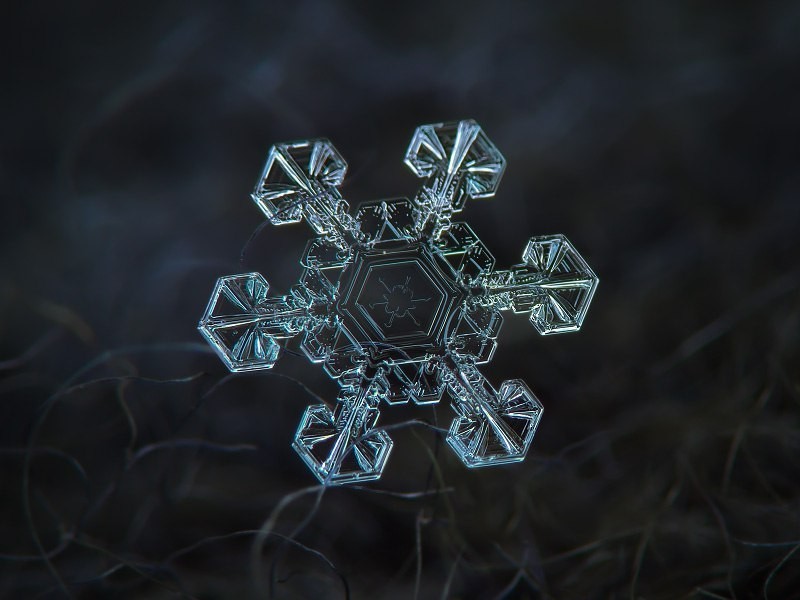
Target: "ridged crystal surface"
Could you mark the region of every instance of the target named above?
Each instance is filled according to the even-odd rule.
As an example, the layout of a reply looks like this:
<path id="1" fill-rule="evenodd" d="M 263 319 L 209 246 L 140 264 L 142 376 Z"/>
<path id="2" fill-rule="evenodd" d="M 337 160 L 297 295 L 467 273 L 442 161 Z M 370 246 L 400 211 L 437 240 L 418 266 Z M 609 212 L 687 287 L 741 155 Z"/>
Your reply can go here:
<path id="1" fill-rule="evenodd" d="M 407 149 L 405 162 L 424 182 L 412 200 L 402 198 L 361 203 L 353 217 L 339 190 L 348 166 L 329 140 L 321 139 L 279 144 L 272 147 L 252 198 L 274 226 L 306 220 L 315 234 L 300 259 L 304 270 L 300 282 L 284 295 L 269 295 L 269 284 L 259 272 L 220 277 L 198 328 L 231 371 L 252 371 L 272 368 L 289 339 L 297 338 L 301 351 L 339 383 L 341 389 L 334 409 L 322 403 L 307 408 L 295 435 L 294 448 L 321 483 L 335 485 L 379 479 L 393 446 L 390 436 L 377 426 L 380 404 L 434 404 L 447 396 L 456 414 L 446 441 L 468 468 L 522 461 L 530 446 L 543 410 L 539 401 L 522 380 L 507 380 L 495 389 L 477 368 L 492 359 L 505 310 L 527 314 L 536 331 L 545 335 L 579 330 L 599 280 L 563 234 L 532 237 L 522 253 L 522 263 L 503 270 L 494 269 L 495 259 L 468 224 L 452 220 L 468 199 L 493 197 L 505 168 L 505 159 L 474 120 L 420 126 Z"/>

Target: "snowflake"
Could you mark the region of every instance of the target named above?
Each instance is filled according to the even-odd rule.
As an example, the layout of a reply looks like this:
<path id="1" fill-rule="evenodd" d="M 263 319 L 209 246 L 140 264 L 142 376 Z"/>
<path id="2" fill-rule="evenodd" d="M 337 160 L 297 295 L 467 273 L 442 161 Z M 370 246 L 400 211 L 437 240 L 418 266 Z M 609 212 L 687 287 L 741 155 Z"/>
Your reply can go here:
<path id="1" fill-rule="evenodd" d="M 379 479 L 394 444 L 386 432 L 376 426 L 381 402 L 431 404 L 448 397 L 456 414 L 447 436 L 447 442 L 468 468 L 523 461 L 544 409 L 522 379 L 506 380 L 496 390 L 482 375 L 477 366 L 492 360 L 504 310 L 528 314 L 532 326 L 542 335 L 579 330 L 599 280 L 563 234 L 530 238 L 522 255 L 522 263 L 505 270 L 494 270 L 494 258 L 467 223 L 450 220 L 468 199 L 493 197 L 505 167 L 505 160 L 474 120 L 419 126 L 406 153 L 405 162 L 424 183 L 414 198 L 364 202 L 353 217 L 339 191 L 348 165 L 327 139 L 273 145 L 252 198 L 274 226 L 306 220 L 316 234 L 302 254 L 302 279 L 286 295 L 270 296 L 267 280 L 257 272 L 219 278 L 199 329 L 232 372 L 271 369 L 289 339 L 298 338 L 301 351 L 341 386 L 334 410 L 324 403 L 306 408 L 292 445 L 320 481 L 332 485 Z"/>

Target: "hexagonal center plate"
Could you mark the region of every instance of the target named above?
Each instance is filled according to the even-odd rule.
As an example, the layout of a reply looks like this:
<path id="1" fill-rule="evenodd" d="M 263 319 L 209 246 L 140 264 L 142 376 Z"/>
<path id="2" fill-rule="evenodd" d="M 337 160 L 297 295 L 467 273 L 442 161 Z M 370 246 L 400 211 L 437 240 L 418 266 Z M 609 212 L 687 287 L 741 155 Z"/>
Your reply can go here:
<path id="1" fill-rule="evenodd" d="M 456 285 L 454 272 L 445 259 L 436 255 L 424 244 L 414 243 L 392 248 L 386 246 L 358 252 L 340 278 L 341 299 L 337 306 L 343 317 L 343 327 L 352 342 L 363 347 L 369 346 L 378 351 L 396 355 L 406 361 L 422 360 L 427 352 L 438 352 L 442 350 L 442 334 L 451 311 L 463 300 L 463 291 Z"/>
<path id="2" fill-rule="evenodd" d="M 400 261 L 378 262 L 369 266 L 361 288 L 356 294 L 355 305 L 385 341 L 394 341 L 401 338 L 429 336 L 444 301 L 444 295 L 436 285 L 421 262 L 416 257 Z"/>

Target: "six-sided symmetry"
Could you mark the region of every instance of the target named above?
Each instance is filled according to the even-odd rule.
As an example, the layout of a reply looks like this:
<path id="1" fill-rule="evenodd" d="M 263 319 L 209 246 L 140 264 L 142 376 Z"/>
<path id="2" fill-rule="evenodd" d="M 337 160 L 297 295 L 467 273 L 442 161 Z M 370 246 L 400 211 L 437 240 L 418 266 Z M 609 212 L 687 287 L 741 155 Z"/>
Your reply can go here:
<path id="1" fill-rule="evenodd" d="M 496 390 L 476 367 L 492 359 L 504 309 L 528 314 L 531 324 L 543 335 L 579 330 L 599 280 L 563 234 L 530 238 L 520 263 L 506 270 L 494 270 L 494 258 L 467 224 L 450 220 L 468 198 L 493 197 L 505 167 L 505 160 L 474 120 L 418 127 L 404 161 L 425 182 L 413 200 L 401 199 L 363 203 L 353 217 L 339 191 L 347 164 L 329 141 L 321 139 L 274 145 L 252 197 L 274 226 L 306 220 L 316 234 L 301 258 L 303 274 L 299 283 L 284 296 L 268 296 L 269 283 L 258 272 L 219 278 L 199 329 L 232 372 L 270 369 L 279 358 L 283 341 L 299 336 L 301 350 L 342 386 L 334 410 L 324 404 L 309 407 L 301 420 L 292 446 L 324 485 L 379 479 L 393 445 L 387 433 L 376 427 L 380 403 L 438 403 L 446 394 L 456 413 L 446 441 L 469 468 L 524 460 L 542 413 L 542 406 L 522 380 L 507 380 Z"/>

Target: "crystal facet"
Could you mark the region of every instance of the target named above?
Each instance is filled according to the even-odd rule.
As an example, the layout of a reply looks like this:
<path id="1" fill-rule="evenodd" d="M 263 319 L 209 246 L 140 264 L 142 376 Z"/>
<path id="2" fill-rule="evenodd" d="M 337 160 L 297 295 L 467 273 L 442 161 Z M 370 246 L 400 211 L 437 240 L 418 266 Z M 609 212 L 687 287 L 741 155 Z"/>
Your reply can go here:
<path id="1" fill-rule="evenodd" d="M 494 196 L 505 167 L 505 159 L 474 120 L 419 126 L 406 152 L 405 163 L 425 182 L 412 200 L 403 198 L 361 203 L 353 217 L 339 190 L 348 166 L 334 146 L 324 139 L 278 144 L 272 147 L 252 198 L 274 226 L 306 220 L 317 237 L 309 242 L 300 260 L 304 270 L 299 283 L 284 296 L 268 296 L 269 284 L 259 272 L 220 277 L 198 328 L 232 372 L 271 369 L 288 343 L 293 343 L 313 362 L 320 363 L 341 388 L 335 408 L 318 404 L 307 408 L 295 435 L 294 448 L 321 483 L 335 485 L 379 479 L 394 443 L 377 425 L 380 404 L 433 404 L 447 396 L 456 414 L 446 441 L 468 468 L 523 461 L 544 409 L 522 380 L 506 380 L 496 390 L 476 367 L 492 359 L 505 310 L 528 314 L 531 323 L 541 335 L 579 330 L 599 279 L 563 234 L 530 238 L 520 264 L 496 271 L 494 257 L 467 223 L 451 221 L 468 199 Z"/>

